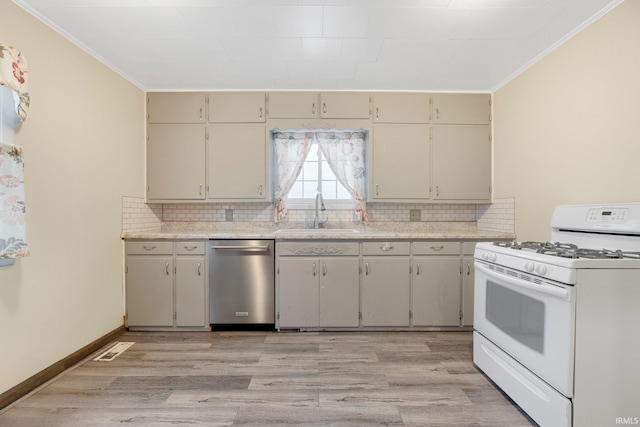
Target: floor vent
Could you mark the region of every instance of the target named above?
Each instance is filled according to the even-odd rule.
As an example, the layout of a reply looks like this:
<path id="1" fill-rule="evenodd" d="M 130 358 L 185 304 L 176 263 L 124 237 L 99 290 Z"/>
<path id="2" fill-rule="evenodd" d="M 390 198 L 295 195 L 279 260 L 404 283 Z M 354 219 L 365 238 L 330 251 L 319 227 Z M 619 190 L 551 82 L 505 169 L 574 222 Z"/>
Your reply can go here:
<path id="1" fill-rule="evenodd" d="M 115 345 L 95 358 L 94 361 L 111 361 L 117 357 L 135 343 L 133 342 L 117 342 Z"/>

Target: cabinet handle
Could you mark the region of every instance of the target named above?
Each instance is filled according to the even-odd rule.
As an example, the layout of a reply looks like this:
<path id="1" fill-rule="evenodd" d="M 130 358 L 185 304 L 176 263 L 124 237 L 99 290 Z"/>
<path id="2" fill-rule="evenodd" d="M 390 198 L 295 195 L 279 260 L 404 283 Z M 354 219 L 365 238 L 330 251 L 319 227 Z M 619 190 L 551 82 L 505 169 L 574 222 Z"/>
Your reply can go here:
<path id="1" fill-rule="evenodd" d="M 323 102 L 323 114 L 326 114 L 327 112 L 326 104 L 327 103 Z"/>
<path id="2" fill-rule="evenodd" d="M 376 196 L 379 196 L 379 186 L 380 185 L 376 184 Z"/>
<path id="3" fill-rule="evenodd" d="M 171 274 L 169 272 L 169 263 L 167 263 L 169 262 L 165 263 L 165 271 L 166 275 L 167 275 Z"/>
<path id="4" fill-rule="evenodd" d="M 316 276 L 317 272 L 316 271 L 316 263 L 313 263 L 312 268 L 312 275 L 315 276 Z"/>
<path id="5" fill-rule="evenodd" d="M 145 246 L 147 245 L 143 246 L 143 249 L 148 251 L 152 250 L 156 248 L 156 246 Z"/>
<path id="6" fill-rule="evenodd" d="M 440 109 L 436 108 L 436 119 L 439 119 L 439 110 Z"/>
<path id="7" fill-rule="evenodd" d="M 199 118 L 202 122 L 203 116 L 203 110 L 201 107 L 199 110 Z"/>
<path id="8" fill-rule="evenodd" d="M 379 120 L 380 117 L 379 112 L 379 107 L 376 107 L 376 111 L 375 118 L 377 120 Z"/>
<path id="9" fill-rule="evenodd" d="M 188 251 L 192 251 L 198 248 L 198 246 L 197 245 L 191 246 L 187 246 L 185 245 L 183 246 L 184 250 Z"/>
<path id="10" fill-rule="evenodd" d="M 434 251 L 440 251 L 444 249 L 444 246 L 431 246 L 430 248 Z"/>
<path id="11" fill-rule="evenodd" d="M 261 106 L 259 109 L 259 119 L 262 119 L 263 117 L 263 109 Z"/>
<path id="12" fill-rule="evenodd" d="M 467 267 L 467 274 L 469 277 L 470 273 L 470 263 L 468 262 L 466 263 Z"/>
<path id="13" fill-rule="evenodd" d="M 436 185 L 436 196 L 439 196 L 439 185 Z"/>
<path id="14" fill-rule="evenodd" d="M 418 261 L 416 264 L 416 274 L 419 275 L 420 275 L 421 271 L 420 264 Z"/>
<path id="15" fill-rule="evenodd" d="M 369 263 L 367 262 L 365 262 L 365 275 L 369 275 Z"/>
<path id="16" fill-rule="evenodd" d="M 202 187 L 203 187 L 201 183 L 199 186 L 199 195 L 202 195 Z"/>
<path id="17" fill-rule="evenodd" d="M 264 195 L 263 194 L 263 186 L 264 185 L 260 184 L 258 186 L 258 191 L 260 196 Z"/>
<path id="18" fill-rule="evenodd" d="M 198 263 L 197 266 L 197 272 L 198 276 L 201 276 L 201 263 Z"/>
<path id="19" fill-rule="evenodd" d="M 386 242 L 380 246 L 380 249 L 383 251 L 389 251 L 393 249 L 394 247 L 393 245 L 387 242 Z"/>
<path id="20" fill-rule="evenodd" d="M 316 111 L 316 107 L 315 103 L 312 103 L 312 114 L 314 114 L 315 116 Z"/>
<path id="21" fill-rule="evenodd" d="M 327 271 L 326 263 L 323 263 L 322 270 L 322 275 L 326 277 Z"/>

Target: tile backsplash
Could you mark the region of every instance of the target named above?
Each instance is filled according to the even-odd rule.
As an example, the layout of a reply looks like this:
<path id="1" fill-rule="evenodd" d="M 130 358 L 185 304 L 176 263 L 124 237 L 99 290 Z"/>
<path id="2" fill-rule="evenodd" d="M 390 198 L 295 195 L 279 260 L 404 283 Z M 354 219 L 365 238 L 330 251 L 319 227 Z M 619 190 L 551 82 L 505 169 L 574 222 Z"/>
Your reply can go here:
<path id="1" fill-rule="evenodd" d="M 143 198 L 135 197 L 123 197 L 122 231 L 142 231 L 159 229 L 162 222 L 225 222 L 227 210 L 232 210 L 233 220 L 239 222 L 273 222 L 274 212 L 272 203 L 216 203 L 146 204 Z M 493 204 L 422 204 L 400 203 L 368 203 L 367 208 L 370 222 L 408 222 L 410 210 L 420 210 L 422 222 L 476 221 L 479 230 L 502 232 L 515 232 L 515 199 L 511 198 L 495 199 Z M 330 210 L 325 212 L 331 222 L 349 222 L 354 220 L 354 212 L 350 210 Z M 289 210 L 288 221 L 307 222 L 313 219 L 313 210 Z"/>

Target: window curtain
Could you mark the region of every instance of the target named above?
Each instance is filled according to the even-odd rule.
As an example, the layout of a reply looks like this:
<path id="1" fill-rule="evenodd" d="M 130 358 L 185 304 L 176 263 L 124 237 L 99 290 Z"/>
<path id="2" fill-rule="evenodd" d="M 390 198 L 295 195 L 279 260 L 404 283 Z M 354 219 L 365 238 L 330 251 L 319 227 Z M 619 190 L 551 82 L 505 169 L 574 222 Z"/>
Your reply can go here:
<path id="1" fill-rule="evenodd" d="M 27 62 L 24 55 L 13 47 L 0 42 L 0 84 L 8 87 L 15 91 L 16 105 L 16 113 L 23 122 L 26 118 L 30 100 L 28 88 L 28 79 Z"/>
<path id="2" fill-rule="evenodd" d="M 355 200 L 356 204 L 355 208 L 358 221 L 368 222 L 368 216 L 366 210 L 365 196 L 366 188 L 365 147 L 365 131 L 346 132 L 332 131 L 330 132 L 317 132 L 316 136 L 321 150 L 330 167 L 340 182 Z"/>
<path id="3" fill-rule="evenodd" d="M 29 102 L 27 62 L 24 55 L 14 48 L 0 42 L 0 266 L 5 266 L 13 264 L 15 258 L 29 256 L 29 249 L 26 241 L 24 189 L 24 161 L 21 147 L 13 144 L 13 138 L 17 127 L 26 119 Z"/>
<path id="4" fill-rule="evenodd" d="M 275 173 L 274 194 L 275 214 L 274 222 L 279 222 L 286 218 L 287 212 L 285 197 L 291 189 L 302 169 L 304 163 L 310 151 L 314 137 L 314 133 L 310 132 L 287 132 L 276 130 L 273 131 L 275 162 Z"/>

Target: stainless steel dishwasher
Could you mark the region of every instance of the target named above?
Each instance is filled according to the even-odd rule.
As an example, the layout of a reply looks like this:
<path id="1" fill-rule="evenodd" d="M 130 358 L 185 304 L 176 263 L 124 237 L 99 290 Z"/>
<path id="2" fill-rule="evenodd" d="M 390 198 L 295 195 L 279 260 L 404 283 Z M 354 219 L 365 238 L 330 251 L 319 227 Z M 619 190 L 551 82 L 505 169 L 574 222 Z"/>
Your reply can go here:
<path id="1" fill-rule="evenodd" d="M 275 323 L 275 307 L 274 240 L 211 240 L 208 248 L 209 264 L 209 301 L 210 323 L 214 325 L 232 325 L 236 324 L 247 325 L 266 325 Z"/>

